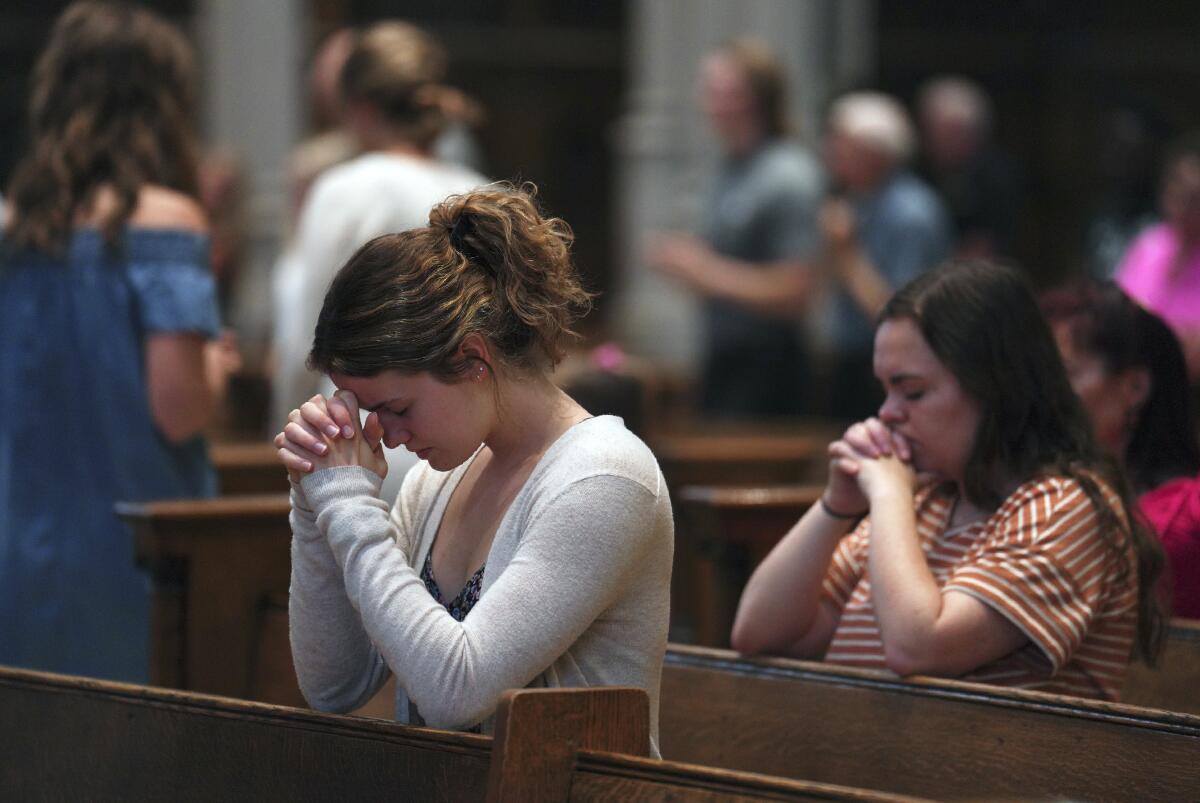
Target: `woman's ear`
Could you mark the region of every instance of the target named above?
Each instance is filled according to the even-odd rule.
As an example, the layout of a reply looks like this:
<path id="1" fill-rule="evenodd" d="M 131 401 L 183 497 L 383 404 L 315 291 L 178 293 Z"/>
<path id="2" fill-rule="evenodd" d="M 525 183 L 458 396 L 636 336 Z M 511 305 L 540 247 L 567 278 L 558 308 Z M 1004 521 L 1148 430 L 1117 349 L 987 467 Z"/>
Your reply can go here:
<path id="1" fill-rule="evenodd" d="M 456 357 L 458 361 L 466 366 L 465 378 L 472 380 L 480 380 L 493 371 L 494 365 L 489 342 L 482 335 L 472 334 L 464 338 L 456 352 Z"/>
<path id="2" fill-rule="evenodd" d="M 1126 408 L 1132 411 L 1140 412 L 1146 403 L 1152 391 L 1152 381 L 1149 370 L 1145 368 L 1129 368 L 1122 372 L 1119 386 Z"/>

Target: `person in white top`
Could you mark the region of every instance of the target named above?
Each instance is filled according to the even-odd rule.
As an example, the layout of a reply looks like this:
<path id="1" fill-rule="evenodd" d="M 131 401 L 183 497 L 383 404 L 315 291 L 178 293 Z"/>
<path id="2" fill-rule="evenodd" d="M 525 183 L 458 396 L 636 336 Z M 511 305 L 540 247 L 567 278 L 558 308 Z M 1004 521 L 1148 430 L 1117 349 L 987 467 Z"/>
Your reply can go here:
<path id="1" fill-rule="evenodd" d="M 576 312 L 590 303 L 569 258 L 570 231 L 561 220 L 541 217 L 527 192 L 506 187 L 454 197 L 432 210 L 428 227 L 376 238 L 358 251 L 334 279 L 320 314 L 309 364 L 327 373 L 339 389 L 331 400 L 318 395 L 293 412 L 275 442 L 292 479 L 292 577 L 289 609 L 292 651 L 300 686 L 310 704 L 322 710 L 347 711 L 363 704 L 393 673 L 397 679 L 397 719 L 441 727 L 489 729 L 501 692 L 518 687 L 615 685 L 643 687 L 651 698 L 651 749 L 656 751 L 658 692 L 667 635 L 673 527 L 667 488 L 651 451 L 614 416 L 592 417 L 550 380 Z M 387 469 L 383 451 L 404 445 L 424 462 L 409 472 L 394 507 L 379 498 L 379 488 Z M 371 411 L 360 427 L 359 409 Z"/>
<path id="2" fill-rule="evenodd" d="M 304 365 L 323 298 L 335 273 L 358 248 L 375 236 L 424 226 L 431 208 L 449 196 L 478 188 L 488 180 L 470 169 L 438 161 L 433 155 L 434 143 L 446 120 L 441 98 L 452 92 L 438 83 L 444 75 L 446 60 L 443 50 L 429 35 L 406 23 L 386 21 L 356 33 L 340 81 L 345 104 L 345 122 L 365 153 L 320 175 L 305 199 L 292 243 L 279 262 L 274 281 L 275 324 L 274 333 L 273 421 L 282 421 L 289 411 L 314 394 L 333 390 Z M 394 452 L 386 498 L 393 499 L 406 469 L 413 463 L 400 452 Z"/>

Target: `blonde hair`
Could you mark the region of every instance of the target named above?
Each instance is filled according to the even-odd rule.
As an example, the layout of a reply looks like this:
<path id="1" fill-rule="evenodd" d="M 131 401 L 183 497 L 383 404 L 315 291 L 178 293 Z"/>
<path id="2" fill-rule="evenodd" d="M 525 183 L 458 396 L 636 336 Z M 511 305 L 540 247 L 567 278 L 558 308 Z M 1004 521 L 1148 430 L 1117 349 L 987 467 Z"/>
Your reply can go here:
<path id="1" fill-rule="evenodd" d="M 365 377 L 390 369 L 413 373 L 428 371 L 444 381 L 460 376 L 467 366 L 456 356 L 459 344 L 473 333 L 487 338 L 500 362 L 525 371 L 546 371 L 563 357 L 565 341 L 576 336 L 572 326 L 576 318 L 590 308 L 591 296 L 582 286 L 570 257 L 572 234 L 564 220 L 543 216 L 534 203 L 535 187 L 527 184 L 519 188 L 506 184 L 452 197 L 432 209 L 428 226 L 375 238 L 362 247 L 337 274 L 325 298 L 308 363 L 311 369 Z"/>
<path id="2" fill-rule="evenodd" d="M 441 44 L 429 34 L 410 24 L 397 21 L 383 21 L 355 34 L 351 49 L 341 73 L 340 88 L 345 102 L 364 101 L 377 109 L 404 138 L 424 147 L 433 141 L 445 125 L 444 93 L 448 90 L 441 85 L 447 66 L 447 56 Z"/>

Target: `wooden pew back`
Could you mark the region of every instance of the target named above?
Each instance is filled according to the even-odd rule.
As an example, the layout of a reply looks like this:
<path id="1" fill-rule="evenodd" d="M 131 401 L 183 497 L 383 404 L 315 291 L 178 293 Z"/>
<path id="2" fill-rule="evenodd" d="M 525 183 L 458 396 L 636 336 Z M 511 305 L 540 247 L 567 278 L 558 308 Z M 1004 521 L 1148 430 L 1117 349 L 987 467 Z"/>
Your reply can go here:
<path id="1" fill-rule="evenodd" d="M 672 645 L 664 671 L 660 713 L 661 747 L 665 759 L 934 797 L 1023 797 L 1104 800 L 1194 799 L 1200 786 L 1200 717 L 950 681 L 896 679 L 874 673 L 800 661 L 742 658 L 731 652 Z"/>
<path id="2" fill-rule="evenodd" d="M 264 626 L 270 616 L 269 602 L 272 595 L 286 594 L 290 577 L 290 548 L 289 503 L 286 494 L 194 500 L 164 501 L 136 504 L 118 504 L 117 513 L 132 527 L 136 562 L 149 571 L 153 585 L 151 682 L 159 686 L 252 699 L 257 688 Z"/>
<path id="3" fill-rule="evenodd" d="M 0 788 L 8 800 L 210 801 L 215 800 L 484 800 L 493 740 L 478 735 L 451 733 L 158 689 L 0 668 Z"/>
<path id="4" fill-rule="evenodd" d="M 1139 662 L 1133 663 L 1130 667 L 1122 693 L 1122 701 L 1129 704 L 1200 715 L 1200 621 L 1173 619 L 1168 629 L 1166 647 L 1157 667 L 1151 668 Z"/>
<path id="5" fill-rule="evenodd" d="M 213 443 L 210 449 L 210 455 L 218 476 L 218 487 L 221 495 L 230 496 L 287 493 L 289 488 L 287 474 L 278 457 L 278 451 L 271 443 L 264 441 Z"/>
<path id="6" fill-rule="evenodd" d="M 897 798 L 865 791 L 662 762 L 646 758 L 649 716 L 645 691 L 630 689 L 528 690 L 508 692 L 497 720 L 507 725 L 496 739 L 178 692 L 0 667 L 0 790 L 11 800 L 189 801 L 330 800 L 562 801 L 773 800 L 892 800 Z"/>

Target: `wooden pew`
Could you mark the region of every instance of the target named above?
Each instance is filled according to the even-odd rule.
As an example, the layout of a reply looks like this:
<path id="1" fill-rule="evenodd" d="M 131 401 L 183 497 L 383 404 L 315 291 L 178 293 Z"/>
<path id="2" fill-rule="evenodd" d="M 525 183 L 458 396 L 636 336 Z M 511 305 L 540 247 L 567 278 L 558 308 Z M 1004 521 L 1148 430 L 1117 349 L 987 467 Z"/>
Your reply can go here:
<path id="1" fill-rule="evenodd" d="M 742 431 L 716 427 L 702 432 L 668 432 L 655 435 L 649 443 L 670 486 L 678 489 L 686 485 L 755 485 L 799 482 L 823 473 L 827 462 L 826 449 L 832 434 L 816 425 L 805 428 L 776 430 L 764 429 Z"/>
<path id="2" fill-rule="evenodd" d="M 121 505 L 118 510 L 133 527 L 138 562 L 149 569 L 154 587 L 152 684 L 290 705 L 302 705 L 286 649 L 286 604 L 290 559 L 287 497 L 280 496 Z M 1167 649 L 1159 670 L 1134 666 L 1125 686 L 1126 702 L 1200 714 L 1200 693 L 1196 692 L 1200 660 L 1200 629 L 1196 623 L 1176 619 L 1169 630 Z M 729 489 L 731 504 L 722 507 L 733 515 L 753 519 L 752 493 Z M 764 506 L 785 510 L 803 505 L 802 489 L 765 496 Z M 713 596 L 727 622 L 738 598 L 732 593 L 723 598 Z M 391 710 L 383 696 L 371 711 Z M 794 512 L 785 512 L 776 519 L 781 527 Z M 710 626 L 715 634 L 724 624 Z"/>
<path id="3" fill-rule="evenodd" d="M 936 679 L 899 679 L 886 674 L 783 659 L 746 659 L 728 651 L 671 645 L 664 670 L 660 712 L 661 748 L 666 759 L 892 791 L 940 798 L 1128 800 L 1195 800 L 1200 793 L 1200 717 L 1067 697 Z"/>
<path id="4" fill-rule="evenodd" d="M 286 471 L 279 460 L 276 448 L 268 442 L 257 441 L 216 443 L 210 444 L 210 456 L 217 472 L 219 493 L 224 496 L 288 493 L 289 487 Z"/>
<path id="5" fill-rule="evenodd" d="M 715 597 L 709 594 L 713 557 L 704 551 L 713 545 L 693 531 L 694 521 L 680 510 L 680 491 L 688 485 L 737 486 L 802 482 L 824 474 L 827 445 L 835 434 L 826 423 L 809 421 L 774 424 L 696 420 L 676 421 L 671 429 L 652 432 L 647 442 L 658 460 L 676 507 L 675 526 L 676 544 L 673 568 L 671 638 L 717 646 L 727 644 L 727 636 L 716 615 L 720 609 L 720 590 Z"/>
<path id="6" fill-rule="evenodd" d="M 647 758 L 649 723 L 646 692 L 632 689 L 525 690 L 507 693 L 500 706 L 496 739 L 165 690 L 0 667 L 0 786 L 6 799 L 158 801 L 259 800 L 487 800 L 492 801 L 657 800 L 887 800 L 887 796 L 864 791 L 662 762 Z"/>
<path id="7" fill-rule="evenodd" d="M 1166 647 L 1157 668 L 1151 668 L 1139 662 L 1131 665 L 1122 693 L 1122 701 L 1130 704 L 1200 715 L 1200 621 L 1173 618 L 1168 629 Z"/>
<path id="8" fill-rule="evenodd" d="M 287 495 L 269 495 L 117 505 L 117 513 L 132 527 L 135 561 L 150 573 L 153 590 L 151 626 L 152 646 L 151 683 L 159 686 L 252 699 L 258 695 L 255 681 L 261 659 L 259 648 L 271 594 L 286 594 L 290 577 L 290 530 L 287 517 L 290 509 Z"/>
<path id="9" fill-rule="evenodd" d="M 678 529 L 677 550 L 689 550 L 691 559 L 676 567 L 687 574 L 675 580 L 693 590 L 689 601 L 694 621 L 694 643 L 714 647 L 727 647 L 738 602 L 751 572 L 807 509 L 819 499 L 823 486 L 818 484 L 757 487 L 683 486 L 676 495 L 676 519 L 684 524 Z"/>

